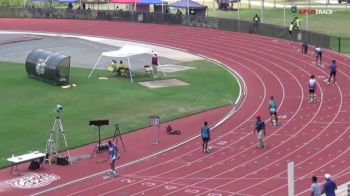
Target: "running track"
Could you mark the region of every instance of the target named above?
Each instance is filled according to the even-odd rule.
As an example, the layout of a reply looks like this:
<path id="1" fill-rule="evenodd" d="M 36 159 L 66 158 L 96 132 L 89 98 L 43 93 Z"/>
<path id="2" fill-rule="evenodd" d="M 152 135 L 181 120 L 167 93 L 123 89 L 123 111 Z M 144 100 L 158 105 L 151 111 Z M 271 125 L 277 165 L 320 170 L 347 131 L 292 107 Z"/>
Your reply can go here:
<path id="1" fill-rule="evenodd" d="M 302 55 L 297 44 L 292 44 L 271 38 L 224 31 L 188 27 L 99 21 L 11 19 L 0 19 L 1 30 L 35 31 L 90 35 L 132 40 L 184 49 L 193 54 L 199 54 L 218 61 L 236 72 L 242 77 L 245 87 L 245 95 L 235 114 L 212 132 L 213 137 L 210 142 L 214 149 L 210 154 L 203 154 L 200 147 L 201 141 L 197 139 L 150 159 L 118 170 L 119 178 L 104 180 L 99 175 L 53 191 L 40 190 L 44 194 L 49 195 L 208 195 L 212 196 L 227 195 L 287 195 L 287 162 L 294 161 L 295 167 L 295 195 L 305 195 L 309 193 L 311 175 L 317 175 L 322 182 L 324 173 L 331 173 L 339 185 L 350 180 L 350 150 L 349 146 L 350 132 L 350 94 L 348 90 L 350 83 L 350 59 L 329 51 L 324 51 L 323 62 L 328 65 L 335 58 L 339 67 L 336 86 L 328 86 L 323 81 L 328 75 L 328 70 L 314 65 L 314 54 Z M 261 114 L 264 119 L 268 118 L 267 104 L 270 95 L 274 95 L 279 105 L 279 116 L 281 116 L 281 125 L 277 127 L 267 126 L 267 147 L 262 150 L 255 148 L 256 140 L 253 134 L 255 115 Z M 317 103 L 309 104 L 307 100 L 308 93 L 306 83 L 311 74 L 315 74 L 318 80 Z M 198 129 L 202 122 L 193 122 L 189 129 Z M 81 177 L 88 176 L 89 172 L 82 172 Z M 31 190 L 32 195 L 40 191 Z"/>

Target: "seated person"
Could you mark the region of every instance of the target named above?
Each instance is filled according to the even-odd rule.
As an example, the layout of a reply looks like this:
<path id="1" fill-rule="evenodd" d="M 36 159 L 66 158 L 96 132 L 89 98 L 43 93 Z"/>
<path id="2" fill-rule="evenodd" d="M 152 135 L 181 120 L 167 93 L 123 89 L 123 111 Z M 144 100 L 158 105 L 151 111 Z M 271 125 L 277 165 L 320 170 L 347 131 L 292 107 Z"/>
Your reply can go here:
<path id="1" fill-rule="evenodd" d="M 128 68 L 124 65 L 122 59 L 117 67 L 117 70 L 116 70 L 119 76 L 121 76 L 128 77 L 129 75 L 129 68 Z"/>
<path id="2" fill-rule="evenodd" d="M 172 125 L 168 125 L 166 128 L 166 132 L 171 135 L 180 135 L 181 133 L 181 131 L 179 130 L 172 130 L 174 129 L 170 126 Z"/>
<path id="3" fill-rule="evenodd" d="M 113 59 L 111 63 L 108 67 L 108 70 L 112 72 L 114 76 L 117 74 L 116 69 L 117 71 L 117 67 L 115 59 L 114 61 Z"/>
<path id="4" fill-rule="evenodd" d="M 177 13 L 178 15 L 182 15 L 182 12 L 178 9 L 177 8 Z"/>

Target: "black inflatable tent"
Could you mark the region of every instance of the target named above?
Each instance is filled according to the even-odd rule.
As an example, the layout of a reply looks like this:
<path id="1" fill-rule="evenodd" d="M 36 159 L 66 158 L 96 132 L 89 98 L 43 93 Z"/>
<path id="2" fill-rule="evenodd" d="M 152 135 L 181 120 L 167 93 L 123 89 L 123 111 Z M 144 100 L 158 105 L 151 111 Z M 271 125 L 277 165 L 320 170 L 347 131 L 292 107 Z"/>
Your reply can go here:
<path id="1" fill-rule="evenodd" d="M 53 84 L 58 85 L 64 85 L 68 84 L 69 80 L 70 62 L 70 57 L 62 54 L 49 51 L 41 49 L 35 49 L 28 55 L 26 61 L 25 65 L 28 76 L 29 77 L 33 78 Z"/>

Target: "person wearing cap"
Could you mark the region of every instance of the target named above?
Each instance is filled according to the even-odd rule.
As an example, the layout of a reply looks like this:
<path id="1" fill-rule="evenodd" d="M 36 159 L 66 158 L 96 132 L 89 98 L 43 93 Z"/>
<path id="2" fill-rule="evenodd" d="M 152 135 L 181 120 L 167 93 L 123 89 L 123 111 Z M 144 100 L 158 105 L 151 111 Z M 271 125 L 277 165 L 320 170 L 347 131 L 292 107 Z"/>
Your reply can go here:
<path id="1" fill-rule="evenodd" d="M 264 136 L 266 135 L 265 132 L 265 123 L 261 118 L 259 115 L 255 117 L 257 118 L 254 132 L 257 136 L 258 143 L 256 147 L 259 148 L 263 148 L 265 147 Z"/>
<path id="2" fill-rule="evenodd" d="M 335 191 L 337 189 L 337 185 L 336 184 L 331 178 L 332 178 L 330 174 L 325 174 L 325 177 L 326 181 L 324 185 L 323 184 L 323 189 L 321 193 L 321 194 L 325 194 L 327 196 L 336 196 Z"/>
<path id="3" fill-rule="evenodd" d="M 311 196 L 321 196 L 321 190 L 320 186 L 317 182 L 317 178 L 316 176 L 312 176 L 312 180 L 311 191 L 310 189 L 311 193 Z"/>
<path id="4" fill-rule="evenodd" d="M 158 59 L 157 54 L 153 54 L 151 62 L 152 62 L 153 77 L 156 78 L 157 77 L 157 73 Z"/>

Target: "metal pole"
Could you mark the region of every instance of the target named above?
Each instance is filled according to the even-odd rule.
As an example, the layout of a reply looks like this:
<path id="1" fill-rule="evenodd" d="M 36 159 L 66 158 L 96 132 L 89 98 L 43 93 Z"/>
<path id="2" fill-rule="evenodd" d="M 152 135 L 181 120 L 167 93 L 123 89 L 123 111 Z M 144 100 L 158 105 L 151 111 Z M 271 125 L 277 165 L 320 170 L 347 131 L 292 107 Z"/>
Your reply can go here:
<path id="1" fill-rule="evenodd" d="M 238 31 L 240 31 L 240 0 L 238 3 L 238 13 L 237 17 L 238 23 Z"/>
<path id="2" fill-rule="evenodd" d="M 187 15 L 189 16 L 190 13 L 188 12 L 190 11 L 189 4 L 189 0 L 187 0 Z"/>
<path id="3" fill-rule="evenodd" d="M 286 26 L 286 10 L 285 1 L 284 4 L 284 26 Z"/>
<path id="4" fill-rule="evenodd" d="M 264 4 L 264 0 L 261 0 L 261 23 L 263 23 L 264 22 L 263 15 Z"/>
<path id="5" fill-rule="evenodd" d="M 294 196 L 294 162 L 289 162 L 288 165 L 288 196 Z"/>
<path id="6" fill-rule="evenodd" d="M 310 0 L 308 2 L 308 9 L 306 13 L 306 23 L 305 28 L 307 32 L 308 30 L 308 16 L 310 9 Z"/>

